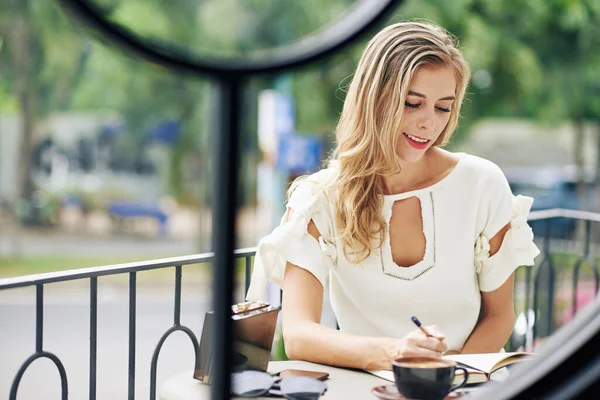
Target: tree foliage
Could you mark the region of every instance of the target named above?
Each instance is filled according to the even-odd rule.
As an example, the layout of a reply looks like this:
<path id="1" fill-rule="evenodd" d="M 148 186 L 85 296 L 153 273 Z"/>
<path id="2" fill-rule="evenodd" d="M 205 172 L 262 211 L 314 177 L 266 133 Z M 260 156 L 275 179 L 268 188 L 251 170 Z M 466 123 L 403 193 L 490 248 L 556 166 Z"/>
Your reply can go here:
<path id="1" fill-rule="evenodd" d="M 62 12 L 51 2 L 28 0 L 9 0 L 0 6 L 0 35 L 3 45 L 0 51 L 1 92 L 12 92 L 15 100 L 11 102 L 0 102 L 0 104 L 16 104 L 21 116 L 22 141 L 19 152 L 19 166 L 17 181 L 19 198 L 31 198 L 34 189 L 29 168 L 29 161 L 37 125 L 40 120 L 54 111 L 63 111 L 70 107 L 73 92 L 85 67 L 87 55 L 87 42 L 80 34 L 76 34 Z"/>
<path id="2" fill-rule="evenodd" d="M 145 132 L 160 120 L 173 119 L 181 122 L 182 134 L 171 150 L 169 180 L 172 191 L 180 199 L 195 197 L 184 178 L 185 164 L 193 160 L 201 168 L 208 169 L 210 154 L 206 149 L 210 139 L 214 102 L 209 81 L 178 74 L 130 57 L 90 38 L 66 19 L 53 0 L 6 0 L 0 7 L 0 97 L 0 113 L 20 109 L 23 120 L 32 122 L 24 131 L 30 143 L 36 122 L 55 111 L 110 110 L 122 116 L 127 123 L 128 145 L 132 153 L 142 148 Z M 592 0 L 406 0 L 386 23 L 412 19 L 426 19 L 440 24 L 457 37 L 474 74 L 455 143 L 459 143 L 475 121 L 487 117 L 525 117 L 546 121 L 600 119 L 600 3 Z M 336 21 L 356 2 L 349 0 L 290 0 L 285 2 L 268 0 L 223 1 L 176 0 L 97 0 L 111 19 L 124 25 L 143 38 L 159 43 L 182 47 L 201 56 L 249 56 L 290 43 Z M 296 108 L 296 127 L 299 132 L 315 133 L 331 140 L 349 80 L 368 38 L 321 63 L 289 75 Z M 248 86 L 248 109 L 252 113 L 246 116 L 244 148 L 249 155 L 256 153 L 256 92 L 273 86 L 277 76 L 253 79 Z"/>

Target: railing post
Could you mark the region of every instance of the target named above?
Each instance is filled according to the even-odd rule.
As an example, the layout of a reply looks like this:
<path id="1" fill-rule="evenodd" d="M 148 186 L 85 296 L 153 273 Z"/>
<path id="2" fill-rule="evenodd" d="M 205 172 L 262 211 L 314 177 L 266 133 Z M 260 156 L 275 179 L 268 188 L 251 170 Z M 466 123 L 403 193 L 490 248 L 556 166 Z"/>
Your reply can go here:
<path id="1" fill-rule="evenodd" d="M 538 328 L 541 312 L 538 308 L 539 306 L 539 289 L 541 276 L 544 269 L 545 264 L 548 264 L 548 282 L 547 299 L 546 303 L 547 309 L 546 333 L 550 333 L 552 329 L 553 297 L 549 297 L 554 295 L 554 279 L 555 281 L 554 266 L 550 252 L 550 245 L 551 219 L 545 219 L 546 234 L 544 240 L 543 250 L 544 258 L 540 263 L 537 268 L 534 275 L 533 294 L 533 312 L 534 310 L 533 338 L 534 344 L 537 337 Z"/>
<path id="2" fill-rule="evenodd" d="M 96 387 L 97 373 L 97 302 L 97 277 L 92 277 L 90 280 L 90 346 L 89 353 L 90 351 L 89 370 L 89 400 L 96 400 L 97 389 Z"/>
<path id="3" fill-rule="evenodd" d="M 250 285 L 251 277 L 251 256 L 246 256 L 245 259 L 245 285 L 244 298 L 246 297 Z"/>
<path id="4" fill-rule="evenodd" d="M 591 230 L 591 223 L 588 219 L 585 223 L 585 232 L 584 253 L 576 262 L 573 268 L 572 289 L 572 312 L 574 317 L 578 309 L 577 299 L 577 295 L 579 283 L 579 276 L 582 265 L 584 261 L 589 261 L 590 242 Z"/>
<path id="5" fill-rule="evenodd" d="M 44 315 L 43 294 L 43 284 L 37 284 L 36 287 L 36 352 L 39 353 L 43 352 L 43 324 L 44 320 L 43 313 Z"/>
<path id="6" fill-rule="evenodd" d="M 533 345 L 533 343 L 528 343 L 528 335 L 527 335 L 530 324 L 530 318 L 529 314 L 530 300 L 532 289 L 531 280 L 532 282 L 532 272 L 533 266 L 525 266 L 525 300 L 524 309 L 526 325 L 525 335 L 524 342 L 524 346 L 527 351 L 529 345 Z M 534 322 L 535 320 L 535 311 L 534 313 Z"/>
<path id="7" fill-rule="evenodd" d="M 131 400 L 135 399 L 135 391 L 136 351 L 136 287 L 137 283 L 136 276 L 136 272 L 130 272 L 129 287 L 129 349 L 128 372 L 128 399 Z"/>
<path id="8" fill-rule="evenodd" d="M 555 275 L 554 266 L 550 258 L 549 260 L 548 267 L 549 267 L 548 286 L 547 306 L 548 310 L 547 327 L 546 331 L 549 336 L 552 333 L 553 329 L 554 296 L 555 282 Z"/>
<path id="9" fill-rule="evenodd" d="M 182 267 L 179 265 L 175 267 L 175 282 L 174 305 L 174 326 L 179 326 L 181 323 L 181 302 L 182 280 Z"/>

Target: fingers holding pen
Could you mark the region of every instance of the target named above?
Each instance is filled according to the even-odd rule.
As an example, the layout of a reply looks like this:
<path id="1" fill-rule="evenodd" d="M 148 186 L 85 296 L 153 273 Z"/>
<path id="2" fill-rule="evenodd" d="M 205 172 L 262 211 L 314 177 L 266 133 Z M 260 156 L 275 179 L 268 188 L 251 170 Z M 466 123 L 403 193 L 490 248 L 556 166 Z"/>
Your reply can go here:
<path id="1" fill-rule="evenodd" d="M 429 337 L 410 337 L 408 336 L 401 339 L 395 339 L 395 345 L 396 349 L 393 353 L 392 359 L 414 357 L 434 358 L 438 359 L 442 357 L 442 352 L 440 351 L 442 348 L 441 343 L 438 339 Z"/>
<path id="2" fill-rule="evenodd" d="M 436 338 L 441 341 L 445 340 L 445 336 L 438 325 L 429 325 L 425 327 L 425 328 L 430 335 Z"/>
<path id="3" fill-rule="evenodd" d="M 418 329 L 410 333 L 407 337 L 421 338 L 426 339 L 421 342 L 420 346 L 430 350 L 439 352 L 442 354 L 446 352 L 449 348 L 444 335 L 441 329 L 438 325 L 433 325 L 423 326 L 417 318 L 413 316 L 411 319 L 418 328 Z"/>
<path id="4" fill-rule="evenodd" d="M 444 339 L 440 339 L 441 335 L 440 337 L 428 336 L 423 333 L 419 330 L 415 330 L 407 335 L 406 339 L 412 339 L 415 345 L 421 348 L 437 353 L 442 354 L 448 350 L 448 344 Z"/>
<path id="5" fill-rule="evenodd" d="M 442 355 L 448 350 L 448 346 L 446 342 L 437 338 L 431 337 L 426 337 L 421 339 L 419 346 L 425 349 L 438 353 Z"/>

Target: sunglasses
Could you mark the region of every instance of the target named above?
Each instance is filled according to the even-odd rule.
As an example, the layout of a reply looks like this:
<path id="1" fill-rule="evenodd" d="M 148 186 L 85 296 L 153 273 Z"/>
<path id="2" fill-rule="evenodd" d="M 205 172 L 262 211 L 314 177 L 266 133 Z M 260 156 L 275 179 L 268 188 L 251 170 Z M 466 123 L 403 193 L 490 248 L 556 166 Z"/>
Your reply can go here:
<path id="1" fill-rule="evenodd" d="M 316 379 L 301 376 L 297 377 L 281 378 L 276 376 L 272 376 L 265 372 L 248 370 L 231 374 L 231 394 L 238 397 L 250 398 L 262 396 L 267 394 L 277 396 L 281 396 L 289 400 L 317 400 L 327 389 L 327 384 Z"/>

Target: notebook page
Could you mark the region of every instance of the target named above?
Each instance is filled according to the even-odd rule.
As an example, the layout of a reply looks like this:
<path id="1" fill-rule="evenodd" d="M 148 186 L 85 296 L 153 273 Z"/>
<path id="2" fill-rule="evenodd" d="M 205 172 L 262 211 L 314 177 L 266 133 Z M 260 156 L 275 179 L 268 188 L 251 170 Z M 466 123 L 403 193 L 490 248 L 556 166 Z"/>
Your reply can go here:
<path id="1" fill-rule="evenodd" d="M 513 357 L 519 359 L 528 354 L 526 353 L 514 352 L 516 353 L 492 353 L 470 354 L 462 354 L 445 356 L 442 358 L 453 360 L 473 367 L 485 371 L 489 373 L 503 361 Z"/>

